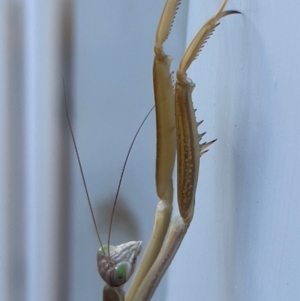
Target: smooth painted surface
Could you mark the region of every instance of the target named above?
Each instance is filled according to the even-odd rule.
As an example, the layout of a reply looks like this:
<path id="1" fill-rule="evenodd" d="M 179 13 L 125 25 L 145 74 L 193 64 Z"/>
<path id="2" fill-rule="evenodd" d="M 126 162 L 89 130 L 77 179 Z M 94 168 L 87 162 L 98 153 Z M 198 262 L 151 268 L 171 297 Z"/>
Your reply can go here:
<path id="1" fill-rule="evenodd" d="M 0 218 L 1 222 L 0 245 L 0 299 L 4 301 L 17 300 L 31 301 L 42 300 L 66 300 L 68 293 L 67 281 L 68 263 L 65 256 L 68 243 L 67 229 L 68 225 L 67 203 L 68 171 L 67 140 L 65 134 L 65 117 L 62 113 L 62 80 L 61 56 L 62 10 L 64 1 L 19 1 L 1 1 L 0 45 L 0 112 Z"/>
<path id="2" fill-rule="evenodd" d="M 197 85 L 194 94 L 198 120 L 205 119 L 202 130 L 207 132 L 207 139 L 219 138 L 217 142 L 202 159 L 194 222 L 190 229 L 179 253 L 169 272 L 168 283 L 168 300 L 208 300 L 212 301 L 255 300 L 298 300 L 300 293 L 300 244 L 299 240 L 300 198 L 299 178 L 300 174 L 299 147 L 300 109 L 299 66 L 299 43 L 296 36 L 300 6 L 298 1 L 281 2 L 267 1 L 230 1 L 228 7 L 242 11 L 243 16 L 232 16 L 224 19 L 203 50 L 189 75 Z M 208 4 L 203 1 L 190 1 L 188 40 L 192 37 L 203 21 L 197 18 L 199 11 L 205 20 L 218 7 L 218 1 Z M 177 289 L 181 285 L 183 289 Z"/>

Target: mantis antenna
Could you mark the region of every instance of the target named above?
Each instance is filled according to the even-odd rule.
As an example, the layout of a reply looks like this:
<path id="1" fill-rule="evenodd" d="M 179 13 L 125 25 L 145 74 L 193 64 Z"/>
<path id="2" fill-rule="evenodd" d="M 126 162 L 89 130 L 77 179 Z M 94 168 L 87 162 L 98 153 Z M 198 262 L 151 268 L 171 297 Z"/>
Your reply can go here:
<path id="1" fill-rule="evenodd" d="M 83 182 L 88 204 L 92 218 L 93 223 L 98 240 L 102 249 L 104 249 L 102 243 L 97 225 L 89 194 L 80 158 L 71 122 L 66 95 L 65 83 L 63 80 L 64 90 L 64 98 L 67 121 L 75 151 L 77 160 L 80 170 L 81 177 Z M 108 257 L 110 253 L 110 239 L 113 221 L 114 214 L 116 207 L 121 186 L 122 181 L 127 163 L 132 149 L 136 139 L 142 127 L 149 116 L 155 107 L 154 105 L 148 112 L 144 118 L 138 129 L 135 134 L 128 151 L 123 165 L 121 175 L 119 180 L 117 189 L 114 201 L 112 211 L 109 228 L 108 239 Z"/>
<path id="2" fill-rule="evenodd" d="M 119 193 L 123 177 L 124 173 L 127 163 L 130 154 L 133 146 L 138 135 L 142 127 L 149 116 L 155 107 L 156 106 L 153 106 L 144 118 L 138 129 L 135 134 L 133 139 L 131 143 L 128 151 L 123 165 L 121 174 L 117 189 L 113 205 L 112 211 L 109 228 L 108 239 L 108 254 L 110 251 L 110 240 L 112 227 L 114 214 L 117 203 Z"/>
<path id="3" fill-rule="evenodd" d="M 103 245 L 101 240 L 89 195 L 85 178 L 73 130 L 67 102 L 65 84 L 63 80 L 64 90 L 64 97 L 67 120 L 76 154 L 77 159 L 89 207 L 97 237 L 100 244 L 100 248 L 98 251 L 97 256 L 98 272 L 106 283 L 104 291 L 104 295 L 113 293 L 123 297 L 123 291 L 122 287 L 124 283 L 128 281 L 134 270 L 137 256 L 139 255 L 141 248 L 141 241 L 132 241 L 116 246 L 110 246 L 110 239 L 114 214 L 124 173 L 128 160 L 130 154 L 135 141 L 142 127 L 150 114 L 153 110 L 154 106 L 150 109 L 137 130 L 131 143 L 124 162 L 113 205 L 109 228 L 108 245 Z"/>
<path id="4" fill-rule="evenodd" d="M 153 106 L 144 118 L 135 134 L 128 151 L 124 162 L 113 205 L 109 228 L 108 241 L 108 245 L 100 248 L 98 251 L 97 256 L 98 272 L 106 283 L 103 292 L 103 300 L 124 300 L 123 284 L 127 282 L 133 273 L 135 268 L 137 256 L 139 255 L 141 248 L 142 241 L 132 241 L 116 246 L 111 246 L 110 241 L 113 219 L 116 206 L 121 185 L 125 170 L 132 148 L 141 129 L 150 114 L 153 110 L 155 106 Z"/>
<path id="5" fill-rule="evenodd" d="M 73 144 L 74 146 L 77 160 L 80 170 L 80 172 L 84 187 L 90 212 L 92 217 L 93 224 L 95 229 L 98 240 L 102 249 L 103 249 L 103 245 L 100 236 L 96 222 L 92 206 L 90 199 L 86 182 L 82 166 L 78 150 L 73 130 L 69 113 L 67 101 L 65 83 L 63 79 L 64 93 L 64 98 L 67 121 L 71 135 Z"/>

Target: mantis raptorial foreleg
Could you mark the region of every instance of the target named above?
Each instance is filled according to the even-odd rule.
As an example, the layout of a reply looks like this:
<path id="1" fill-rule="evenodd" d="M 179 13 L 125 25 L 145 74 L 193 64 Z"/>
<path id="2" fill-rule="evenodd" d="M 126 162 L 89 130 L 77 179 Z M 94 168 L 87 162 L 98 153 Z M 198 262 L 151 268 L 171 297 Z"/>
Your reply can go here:
<path id="1" fill-rule="evenodd" d="M 207 143 L 199 144 L 204 134 L 198 134 L 197 128 L 201 123 L 196 121 L 191 95 L 195 85 L 187 77 L 186 73 L 192 62 L 196 57 L 209 37 L 217 26 L 220 19 L 225 16 L 236 13 L 238 11 L 223 11 L 228 0 L 223 0 L 221 5 L 216 14 L 200 29 L 183 56 L 176 74 L 177 79 L 174 90 L 170 72 L 171 58 L 164 53 L 163 44 L 168 37 L 174 16 L 180 0 L 167 0 L 157 31 L 154 49 L 155 55 L 153 67 L 153 75 L 156 117 L 157 136 L 156 169 L 156 191 L 160 200 L 156 208 L 154 225 L 151 237 L 139 268 L 130 287 L 125 299 L 129 301 L 137 301 L 150 300 L 157 286 L 176 253 L 187 230 L 192 220 L 194 212 L 195 196 L 198 179 L 200 157 L 215 140 Z M 118 285 L 118 280 L 114 279 L 117 268 L 112 263 L 112 249 L 109 253 L 103 246 L 98 253 L 99 272 L 108 284 L 104 292 L 104 301 L 124 300 L 122 290 L 113 287 Z M 180 216 L 175 218 L 170 222 L 172 211 L 173 190 L 172 177 L 176 153 L 177 149 L 177 177 L 178 203 Z M 128 271 L 122 262 L 121 273 L 126 279 L 132 274 L 132 265 Z M 140 248 L 140 243 L 135 250 L 134 262 Z M 124 283 L 123 279 L 120 284 Z"/>
<path id="2" fill-rule="evenodd" d="M 215 16 L 210 19 L 199 31 L 185 53 L 180 63 L 177 73 L 177 80 L 175 86 L 175 95 L 173 91 L 169 69 L 171 59 L 163 51 L 162 45 L 168 37 L 175 12 L 180 0 L 168 0 L 166 4 L 158 27 L 154 49 L 155 55 L 153 71 L 154 90 L 156 109 L 157 143 L 156 176 L 157 193 L 160 200 L 156 210 L 154 227 L 150 241 L 138 271 L 127 295 L 126 300 L 149 300 L 153 294 L 159 282 L 174 256 L 188 228 L 193 217 L 196 190 L 198 178 L 200 157 L 213 142 L 198 144 L 204 134 L 198 134 L 197 128 L 201 123 L 196 122 L 191 96 L 194 86 L 193 82 L 187 79 L 186 71 L 218 24 L 219 19 L 227 15 L 237 13 L 236 11 L 224 11 L 227 0 L 223 1 Z M 175 134 L 177 146 L 177 173 L 178 205 L 181 216 L 171 222 L 167 238 L 162 246 L 162 239 L 156 239 L 166 233 L 165 223 L 169 221 L 172 208 L 172 174 L 174 163 L 174 138 Z M 175 120 L 173 104 L 175 98 Z M 174 120 L 177 126 L 175 130 Z"/>

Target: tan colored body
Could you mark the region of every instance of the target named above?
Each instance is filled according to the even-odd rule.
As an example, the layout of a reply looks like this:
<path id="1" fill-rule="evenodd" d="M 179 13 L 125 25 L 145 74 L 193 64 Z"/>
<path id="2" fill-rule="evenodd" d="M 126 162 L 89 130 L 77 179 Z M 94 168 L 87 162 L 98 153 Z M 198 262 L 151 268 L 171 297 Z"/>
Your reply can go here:
<path id="1" fill-rule="evenodd" d="M 156 116 L 157 139 L 156 160 L 156 190 L 160 201 L 157 206 L 152 234 L 143 258 L 127 294 L 124 300 L 131 301 L 143 301 L 150 300 L 159 282 L 173 259 L 192 220 L 194 211 L 195 197 L 198 179 L 200 158 L 206 148 L 214 142 L 199 144 L 204 134 L 198 134 L 197 128 L 202 122 L 196 122 L 195 113 L 192 102 L 192 92 L 195 86 L 191 80 L 187 79 L 187 70 L 217 25 L 220 18 L 230 14 L 239 13 L 235 11 L 224 11 L 227 0 L 223 1 L 218 11 L 199 31 L 185 53 L 181 61 L 176 75 L 177 79 L 174 89 L 172 82 L 170 71 L 171 58 L 164 53 L 163 44 L 166 40 L 170 31 L 175 12 L 179 4 L 180 0 L 167 0 L 157 31 L 154 50 L 155 54 L 153 69 L 153 76 Z M 173 189 L 172 177 L 175 161 L 177 151 L 177 188 L 178 192 L 177 196 L 180 216 L 175 218 L 170 222 L 172 211 Z"/>

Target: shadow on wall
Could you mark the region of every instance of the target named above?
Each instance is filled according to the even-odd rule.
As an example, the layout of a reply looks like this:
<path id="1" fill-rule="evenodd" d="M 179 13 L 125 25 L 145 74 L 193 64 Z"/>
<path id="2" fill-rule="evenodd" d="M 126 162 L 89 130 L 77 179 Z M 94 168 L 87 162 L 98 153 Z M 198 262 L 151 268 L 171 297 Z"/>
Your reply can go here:
<path id="1" fill-rule="evenodd" d="M 119 245 L 119 244 L 134 240 L 142 240 L 140 228 L 139 230 L 137 219 L 134 214 L 131 210 L 129 205 L 125 198 L 119 195 L 117 204 L 114 215 L 111 233 L 111 240 L 110 244 L 115 245 Z M 103 237 L 103 243 L 107 245 L 108 238 L 109 226 L 112 214 L 114 198 L 112 195 L 109 199 L 98 199 L 97 204 L 98 204 L 95 208 L 95 217 L 97 222 L 97 226 L 100 232 L 101 237 Z"/>

